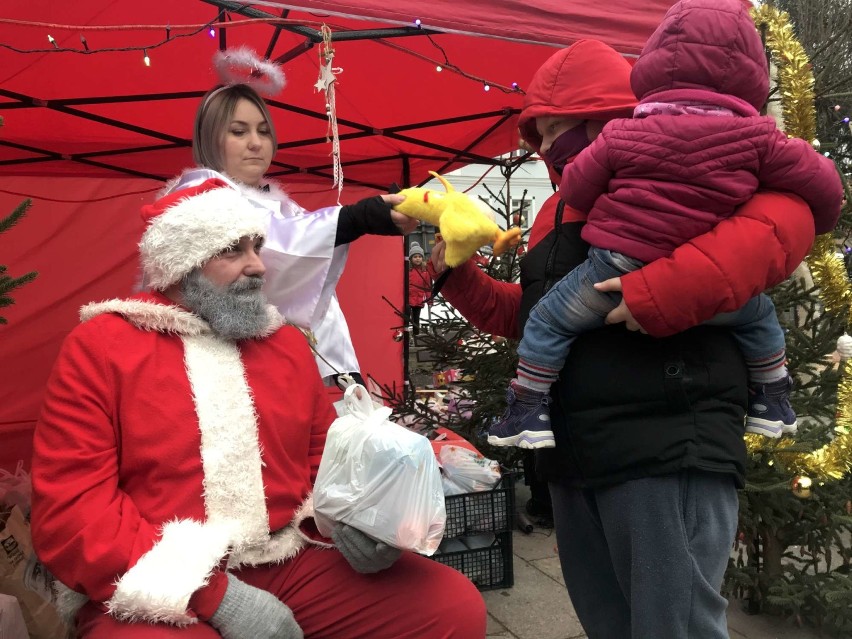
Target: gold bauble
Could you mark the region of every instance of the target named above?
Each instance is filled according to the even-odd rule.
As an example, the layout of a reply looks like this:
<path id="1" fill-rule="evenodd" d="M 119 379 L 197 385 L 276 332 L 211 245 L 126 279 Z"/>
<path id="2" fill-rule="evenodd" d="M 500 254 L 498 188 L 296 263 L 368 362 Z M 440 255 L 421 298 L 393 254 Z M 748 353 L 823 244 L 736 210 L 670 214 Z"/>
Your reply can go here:
<path id="1" fill-rule="evenodd" d="M 810 477 L 800 475 L 793 478 L 791 485 L 791 490 L 795 496 L 801 499 L 809 499 L 812 495 L 812 481 Z"/>

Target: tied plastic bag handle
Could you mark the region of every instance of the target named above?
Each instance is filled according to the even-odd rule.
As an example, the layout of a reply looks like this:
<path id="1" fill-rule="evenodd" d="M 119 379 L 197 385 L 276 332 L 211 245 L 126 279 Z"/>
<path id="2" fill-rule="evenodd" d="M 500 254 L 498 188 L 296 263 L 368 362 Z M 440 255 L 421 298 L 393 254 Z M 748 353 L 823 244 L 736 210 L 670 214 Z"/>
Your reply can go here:
<path id="1" fill-rule="evenodd" d="M 347 413 L 367 423 L 380 423 L 386 420 L 390 415 L 392 410 L 387 407 L 376 408 L 367 390 L 364 386 L 357 384 L 352 384 L 344 392 L 344 407 Z"/>

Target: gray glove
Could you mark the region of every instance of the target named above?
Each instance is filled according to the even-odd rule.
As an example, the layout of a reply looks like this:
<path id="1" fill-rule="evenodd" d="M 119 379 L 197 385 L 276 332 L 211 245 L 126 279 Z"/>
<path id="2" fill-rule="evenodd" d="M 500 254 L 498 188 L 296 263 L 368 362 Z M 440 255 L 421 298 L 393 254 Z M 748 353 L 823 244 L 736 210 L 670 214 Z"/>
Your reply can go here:
<path id="1" fill-rule="evenodd" d="M 332 538 L 336 546 L 355 571 L 364 574 L 375 573 L 390 567 L 401 555 L 402 551 L 370 537 L 359 530 L 346 524 L 340 523 L 332 532 Z"/>
<path id="2" fill-rule="evenodd" d="M 304 639 L 303 632 L 295 620 L 292 611 L 271 593 L 249 585 L 228 573 L 228 586 L 222 601 L 209 622 L 226 639 Z"/>

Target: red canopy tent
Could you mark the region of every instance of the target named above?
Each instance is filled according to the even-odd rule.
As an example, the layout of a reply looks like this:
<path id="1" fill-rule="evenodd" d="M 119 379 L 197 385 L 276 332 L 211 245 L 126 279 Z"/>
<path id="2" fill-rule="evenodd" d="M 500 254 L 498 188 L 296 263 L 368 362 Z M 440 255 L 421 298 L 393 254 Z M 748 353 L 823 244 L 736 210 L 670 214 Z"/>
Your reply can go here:
<path id="1" fill-rule="evenodd" d="M 330 29 L 335 53 L 337 104 L 345 186 L 341 202 L 354 201 L 396 182 L 402 186 L 424 182 L 430 169 L 446 172 L 472 162 L 494 163 L 493 158 L 517 147 L 516 119 L 530 74 L 556 49 L 583 37 L 600 38 L 627 56 L 635 55 L 673 0 L 612 0 L 603 4 L 580 0 L 547 0 L 531 4 L 517 0 L 450 1 L 362 0 L 356 3 L 313 1 L 240 3 L 215 0 L 188 2 L 29 1 L 4 4 L 0 16 L 0 113 L 6 122 L 0 133 L 0 215 L 6 215 L 25 195 L 34 199 L 33 209 L 19 226 L 0 236 L 0 260 L 13 276 L 37 269 L 39 279 L 15 292 L 16 305 L 2 311 L 10 324 L 0 329 L 0 468 L 28 455 L 29 436 L 37 415 L 44 383 L 63 337 L 76 323 L 77 308 L 88 301 L 127 294 L 136 276 L 135 245 L 141 230 L 137 209 L 169 178 L 191 163 L 190 145 L 192 118 L 200 97 L 215 83 L 210 59 L 216 48 L 245 45 L 282 62 L 289 84 L 271 103 L 280 146 L 271 173 L 283 181 L 294 198 L 309 209 L 334 202 L 324 95 L 315 91 L 322 24 Z M 401 239 L 365 238 L 355 243 L 339 292 L 364 369 L 384 383 L 401 381 L 401 346 L 391 338 L 399 321 L 382 296 L 402 308 L 403 265 Z"/>

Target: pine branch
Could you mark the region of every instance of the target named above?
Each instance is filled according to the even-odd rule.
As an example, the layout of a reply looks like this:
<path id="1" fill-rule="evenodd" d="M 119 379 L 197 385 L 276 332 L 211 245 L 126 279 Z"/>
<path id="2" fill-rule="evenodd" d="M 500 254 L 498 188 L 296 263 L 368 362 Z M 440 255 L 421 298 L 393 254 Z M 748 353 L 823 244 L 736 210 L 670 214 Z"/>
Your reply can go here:
<path id="1" fill-rule="evenodd" d="M 18 223 L 24 216 L 31 205 L 31 200 L 27 199 L 17 206 L 13 212 L 8 216 L 0 220 L 0 234 L 8 230 Z"/>
<path id="2" fill-rule="evenodd" d="M 10 295 L 11 292 L 30 282 L 36 278 L 38 274 L 36 271 L 30 272 L 18 277 L 13 277 L 6 275 L 7 267 L 4 265 L 0 265 L 0 308 L 4 308 L 12 305 L 14 301 Z M 25 215 L 31 204 L 31 200 L 27 199 L 17 206 L 11 214 L 0 220 L 0 233 L 7 231 L 17 224 Z M 8 323 L 7 319 L 0 315 L 0 325 L 4 325 Z"/>

